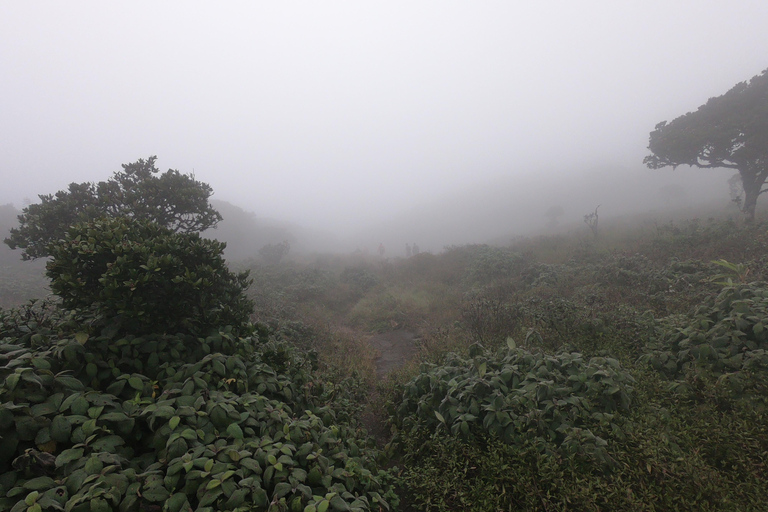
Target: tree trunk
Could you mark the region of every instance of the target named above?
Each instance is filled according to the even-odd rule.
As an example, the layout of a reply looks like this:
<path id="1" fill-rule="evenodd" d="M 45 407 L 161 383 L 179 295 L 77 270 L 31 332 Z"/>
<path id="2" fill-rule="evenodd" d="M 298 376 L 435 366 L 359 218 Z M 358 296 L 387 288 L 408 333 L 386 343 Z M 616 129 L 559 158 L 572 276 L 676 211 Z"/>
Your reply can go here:
<path id="1" fill-rule="evenodd" d="M 755 176 L 744 175 L 748 173 L 740 172 L 745 196 L 742 211 L 745 217 L 745 223 L 750 224 L 754 222 L 756 205 L 763 184 L 764 183 Z"/>

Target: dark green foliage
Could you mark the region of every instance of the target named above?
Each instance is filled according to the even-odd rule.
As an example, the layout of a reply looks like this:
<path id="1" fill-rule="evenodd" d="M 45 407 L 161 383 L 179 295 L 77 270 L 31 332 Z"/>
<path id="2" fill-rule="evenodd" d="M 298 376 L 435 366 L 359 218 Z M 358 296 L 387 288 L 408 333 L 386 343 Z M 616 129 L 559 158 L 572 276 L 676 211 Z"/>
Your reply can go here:
<path id="1" fill-rule="evenodd" d="M 579 462 L 576 456 L 543 453 L 533 444 L 506 444 L 496 438 L 472 442 L 442 432 L 428 437 L 414 437 L 405 439 L 405 449 L 409 458 L 402 475 L 417 510 L 453 511 L 458 510 L 488 511 L 509 510 L 533 511 L 572 510 L 593 510 L 623 512 L 645 512 L 650 510 L 711 511 L 764 511 L 768 493 L 761 476 L 766 446 L 759 441 L 766 438 L 765 420 L 762 415 L 744 411 L 731 415 L 713 414 L 709 411 L 684 409 L 682 413 L 671 410 L 641 407 L 631 414 L 625 440 L 611 440 L 610 453 L 615 462 L 608 471 L 600 471 Z"/>
<path id="2" fill-rule="evenodd" d="M 52 258 L 46 267 L 52 291 L 61 297 L 65 308 L 76 310 L 89 317 L 97 326 L 135 335 L 151 333 L 186 333 L 204 335 L 218 326 L 227 325 L 239 326 L 248 321 L 253 304 L 243 294 L 248 285 L 247 273 L 234 274 L 227 267 L 222 255 L 224 245 L 213 240 L 203 239 L 196 233 L 175 233 L 152 222 L 116 217 L 73 226 L 59 242 L 48 247 Z"/>
<path id="3" fill-rule="evenodd" d="M 401 400 L 395 404 L 395 419 L 397 426 L 412 436 L 422 430 L 431 432 L 443 429 L 466 440 L 491 434 L 504 442 L 517 445 L 531 444 L 543 452 L 559 452 L 582 455 L 603 464 L 610 464 L 602 431 L 615 435 L 621 432 L 621 415 L 629 411 L 632 377 L 621 368 L 617 360 L 606 358 L 593 358 L 587 361 L 579 353 L 562 353 L 550 356 L 514 348 L 496 354 L 480 351 L 468 360 L 450 354 L 443 365 L 425 365 L 418 376 L 404 386 Z"/>
<path id="4" fill-rule="evenodd" d="M 11 229 L 11 236 L 4 241 L 11 249 L 22 248 L 22 259 L 33 259 L 49 255 L 50 244 L 60 240 L 72 225 L 105 217 L 127 217 L 154 222 L 176 232 L 199 232 L 215 226 L 221 219 L 219 213 L 211 207 L 208 201 L 212 193 L 210 186 L 176 170 L 169 170 L 158 176 L 159 171 L 155 165 L 156 157 L 152 156 L 146 160 L 141 159 L 136 162 L 122 165 L 123 170 L 115 173 L 107 182 L 71 184 L 67 191 L 60 191 L 53 195 L 39 195 L 41 202 L 24 208 L 19 218 L 19 227 Z"/>
<path id="5" fill-rule="evenodd" d="M 652 154 L 643 159 L 647 166 L 654 169 L 670 166 L 688 165 L 703 168 L 730 168 L 739 172 L 745 195 L 743 209 L 748 221 L 754 220 L 756 202 L 768 177 L 768 69 L 746 82 L 739 83 L 722 96 L 711 98 L 695 112 L 690 112 L 673 120 L 669 124 L 665 121 L 658 124 L 650 135 L 649 148 Z"/>
<path id="6" fill-rule="evenodd" d="M 461 314 L 463 322 L 475 342 L 489 346 L 499 345 L 509 337 L 517 333 L 520 327 L 521 311 L 517 304 L 511 304 L 497 296 L 488 296 L 483 293 L 473 293 L 462 303 Z"/>
<path id="7" fill-rule="evenodd" d="M 48 274 L 62 303 L 32 302 L 23 308 L 0 312 L 0 470 L 0 510 L 64 510 L 73 512 L 167 510 L 173 512 L 200 510 L 388 510 L 397 499 L 375 461 L 378 454 L 350 416 L 352 386 L 336 386 L 313 377 L 318 368 L 314 352 L 303 355 L 262 326 L 247 323 L 252 304 L 246 297 L 247 273 L 230 273 L 221 255 L 224 245 L 189 233 L 177 233 L 146 220 L 115 217 L 72 226 L 61 241 L 51 245 Z"/>
<path id="8" fill-rule="evenodd" d="M 524 264 L 463 296 L 460 333 L 466 333 L 465 344 L 483 337 L 495 347 L 510 335 L 528 350 L 543 351 L 527 357 L 552 364 L 575 349 L 582 353 L 579 375 L 584 379 L 588 361 L 620 360 L 623 375 L 633 375 L 631 408 L 605 412 L 597 405 L 612 395 L 598 392 L 590 398 L 572 393 L 582 409 L 556 395 L 546 407 L 535 396 L 541 389 L 567 391 L 572 383 L 556 372 L 544 377 L 516 358 L 506 376 L 517 376 L 519 387 L 510 386 L 499 371 L 512 350 L 493 354 L 468 346 L 469 357 L 450 356 L 438 365 L 423 365 L 419 374 L 390 393 L 391 411 L 404 464 L 403 477 L 408 499 L 420 510 L 595 510 L 614 511 L 681 510 L 764 510 L 768 494 L 763 470 L 768 452 L 768 393 L 763 325 L 768 321 L 768 302 L 765 285 L 743 283 L 752 276 L 765 276 L 764 229 L 711 222 L 687 222 L 676 234 L 663 228 L 655 239 L 665 244 L 662 251 L 652 240 L 635 252 L 593 252 L 558 263 L 540 263 L 527 256 Z M 738 264 L 692 259 L 716 255 L 748 255 L 755 259 Z M 527 394 L 526 406 L 512 406 Z M 571 428 L 580 434 L 568 437 Z"/>
<path id="9" fill-rule="evenodd" d="M 701 371 L 713 374 L 722 383 L 728 383 L 740 392 L 750 383 L 763 381 L 768 373 L 768 287 L 761 283 L 726 286 L 719 294 L 697 308 L 689 318 L 669 318 L 667 332 L 653 344 L 653 349 L 642 359 L 670 378 L 678 378 L 691 372 Z"/>
<path id="10" fill-rule="evenodd" d="M 336 419 L 343 415 L 343 402 L 329 397 L 339 391 L 314 380 L 315 363 L 285 344 L 264 338 L 237 338 L 227 331 L 198 341 L 196 350 L 192 338 L 164 339 L 165 348 L 149 337 L 116 340 L 109 349 L 106 340 L 88 338 L 84 335 L 27 337 L 24 343 L 0 345 L 0 434 L 3 438 L 0 460 L 0 509 L 9 510 L 32 504 L 75 511 L 119 509 L 126 512 L 164 507 L 170 510 L 234 510 L 246 505 L 251 510 L 303 509 L 309 507 L 351 510 L 386 510 L 392 497 L 374 463 L 375 453 L 351 426 Z M 125 347 L 134 347 L 147 363 L 131 359 Z M 167 348 L 183 351 L 165 358 Z M 193 354 L 210 352 L 195 362 Z M 143 366 L 150 371 L 130 372 Z"/>
<path id="11" fill-rule="evenodd" d="M 248 510 L 265 511 L 386 510 L 397 503 L 388 475 L 377 468 L 378 453 L 352 417 L 356 385 L 343 382 L 331 383 L 315 377 L 318 361 L 313 351 L 303 354 L 262 325 L 248 323 L 253 304 L 245 295 L 249 273 L 231 273 L 221 255 L 225 245 L 190 232 L 219 218 L 212 210 L 191 215 L 170 205 L 152 203 L 165 184 L 184 190 L 184 177 L 172 170 L 154 182 L 154 158 L 130 166 L 108 183 L 76 185 L 31 213 L 42 215 L 25 228 L 36 230 L 58 212 L 66 222 L 38 235 L 56 237 L 44 249 L 51 257 L 46 272 L 61 302 L 38 301 L 0 315 L 0 510 L 22 511 L 63 510 L 67 512 L 209 511 Z M 206 201 L 211 189 L 192 181 Z M 33 245 L 25 257 L 41 255 Z"/>

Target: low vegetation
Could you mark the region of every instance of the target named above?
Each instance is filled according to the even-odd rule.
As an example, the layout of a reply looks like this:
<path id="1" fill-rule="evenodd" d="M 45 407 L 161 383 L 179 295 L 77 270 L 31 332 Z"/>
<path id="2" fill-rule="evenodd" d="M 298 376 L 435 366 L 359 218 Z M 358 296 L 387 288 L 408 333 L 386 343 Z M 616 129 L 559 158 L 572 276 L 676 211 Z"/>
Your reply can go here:
<path id="1" fill-rule="evenodd" d="M 597 239 L 586 228 L 566 235 L 516 240 L 507 246 L 458 246 L 405 259 L 386 259 L 356 254 L 265 262 L 259 258 L 225 268 L 219 243 L 120 221 L 73 231 L 55 252 L 49 271 L 52 290 L 61 296 L 1 311 L 0 350 L 0 508 L 14 511 L 89 510 L 317 510 L 763 510 L 768 497 L 765 467 L 768 450 L 768 296 L 765 224 L 741 225 L 712 219 L 616 226 L 605 222 Z M 378 382 L 367 334 L 397 329 L 419 333 L 416 360 Z M 163 314 L 177 300 L 201 308 L 192 321 L 183 307 Z M 179 247 L 166 261 L 154 261 L 155 247 Z M 142 300 L 115 307 L 129 285 Z M 82 261 L 103 261 L 107 253 L 119 256 L 99 269 Z M 86 271 L 118 279 L 85 280 Z M 132 256 L 126 259 L 111 244 L 114 239 Z M 141 294 L 141 286 L 158 293 Z"/>
<path id="2" fill-rule="evenodd" d="M 354 386 L 319 378 L 315 354 L 300 352 L 265 326 L 248 323 L 251 302 L 244 295 L 248 274 L 232 274 L 223 264 L 221 243 L 202 239 L 196 234 L 180 234 L 150 223 L 117 218 L 79 225 L 68 232 L 66 238 L 52 246 L 47 271 L 59 302 L 39 302 L 1 313 L 0 385 L 0 509 L 13 511 L 204 510 L 378 510 L 398 503 L 388 474 L 377 466 L 378 451 L 357 425 Z"/>
<path id="3" fill-rule="evenodd" d="M 392 433 L 387 453 L 397 461 L 401 500 L 417 510 L 761 510 L 768 497 L 763 472 L 767 450 L 764 326 L 766 225 L 743 227 L 728 219 L 604 226 L 597 240 L 589 231 L 515 241 L 505 248 L 482 245 L 450 247 L 439 255 L 425 254 L 403 260 L 362 259 L 356 256 L 291 264 L 271 269 L 271 277 L 248 293 L 268 311 L 290 311 L 290 319 L 307 327 L 318 325 L 352 326 L 364 333 L 407 328 L 420 333 L 418 359 L 379 384 L 378 408 Z"/>

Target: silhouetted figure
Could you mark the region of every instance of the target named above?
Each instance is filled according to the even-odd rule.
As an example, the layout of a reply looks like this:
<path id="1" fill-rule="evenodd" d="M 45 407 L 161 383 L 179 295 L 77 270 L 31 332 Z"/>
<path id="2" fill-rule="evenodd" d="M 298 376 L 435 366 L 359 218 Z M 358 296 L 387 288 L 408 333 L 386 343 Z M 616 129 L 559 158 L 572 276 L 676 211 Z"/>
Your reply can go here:
<path id="1" fill-rule="evenodd" d="M 384 243 L 380 243 L 378 250 L 380 256 L 383 257 L 385 252 L 385 248 L 383 244 Z"/>
<path id="2" fill-rule="evenodd" d="M 407 243 L 406 246 L 406 256 L 407 258 L 411 257 L 412 253 L 412 250 L 410 244 Z"/>
<path id="3" fill-rule="evenodd" d="M 413 245 L 412 251 L 414 256 L 419 254 L 420 251 L 418 246 L 415 242 Z"/>

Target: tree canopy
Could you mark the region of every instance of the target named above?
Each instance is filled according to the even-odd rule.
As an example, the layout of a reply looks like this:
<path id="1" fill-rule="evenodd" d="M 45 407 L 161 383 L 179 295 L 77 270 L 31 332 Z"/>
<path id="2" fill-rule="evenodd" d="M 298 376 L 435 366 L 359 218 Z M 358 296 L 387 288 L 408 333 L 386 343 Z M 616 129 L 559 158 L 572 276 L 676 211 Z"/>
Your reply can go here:
<path id="1" fill-rule="evenodd" d="M 133 163 L 126 164 L 108 180 L 97 183 L 71 183 L 67 190 L 59 191 L 54 195 L 40 195 L 40 203 L 30 205 L 22 210 L 22 214 L 18 216 L 20 226 L 10 230 L 10 235 L 4 242 L 13 249 L 21 248 L 23 260 L 49 256 L 48 247 L 50 243 L 62 239 L 71 225 L 107 217 L 124 217 L 152 221 L 175 232 L 199 232 L 215 226 L 221 219 L 220 214 L 209 204 L 212 188 L 190 176 L 171 169 L 161 174 L 155 163 L 157 156 L 152 156 L 145 160 L 141 159 Z"/>
<path id="2" fill-rule="evenodd" d="M 721 96 L 711 98 L 695 112 L 690 112 L 669 122 L 664 121 L 656 125 L 655 130 L 650 133 L 649 150 L 653 153 L 645 157 L 644 162 L 649 168 L 658 169 L 669 166 L 687 165 L 702 168 L 723 168 L 734 169 L 739 173 L 744 191 L 743 211 L 748 222 L 754 220 L 756 202 L 760 194 L 768 190 L 762 188 L 768 177 L 768 69 L 748 82 L 739 83 Z"/>
<path id="3" fill-rule="evenodd" d="M 62 240 L 56 240 L 48 249 L 51 259 L 47 264 L 47 275 L 51 280 L 51 292 L 61 297 L 63 306 L 89 318 L 91 323 L 109 326 L 122 332 L 138 335 L 154 333 L 184 333 L 205 336 L 212 330 L 228 325 L 237 330 L 248 322 L 254 305 L 244 294 L 250 283 L 247 272 L 232 273 L 221 256 L 226 244 L 200 237 L 199 233 L 176 233 L 151 221 L 117 217 L 78 224 L 71 227 Z"/>

